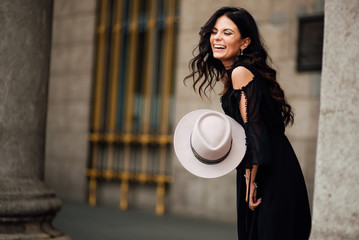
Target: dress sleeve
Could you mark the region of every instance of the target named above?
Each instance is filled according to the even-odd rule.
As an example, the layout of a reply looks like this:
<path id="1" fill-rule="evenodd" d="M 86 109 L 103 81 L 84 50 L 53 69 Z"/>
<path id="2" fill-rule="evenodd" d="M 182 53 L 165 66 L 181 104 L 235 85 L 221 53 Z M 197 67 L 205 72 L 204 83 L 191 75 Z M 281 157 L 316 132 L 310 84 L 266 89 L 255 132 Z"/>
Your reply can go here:
<path id="1" fill-rule="evenodd" d="M 244 159 L 246 164 L 246 168 L 250 169 L 255 165 L 265 165 L 269 164 L 270 158 L 270 144 L 267 130 L 261 109 L 263 99 L 263 95 L 259 86 L 255 78 L 245 86 L 240 89 L 235 89 L 233 93 L 233 100 L 234 102 L 232 106 L 237 106 L 237 110 L 240 115 L 243 122 L 243 126 L 246 134 L 246 138 L 247 150 Z"/>

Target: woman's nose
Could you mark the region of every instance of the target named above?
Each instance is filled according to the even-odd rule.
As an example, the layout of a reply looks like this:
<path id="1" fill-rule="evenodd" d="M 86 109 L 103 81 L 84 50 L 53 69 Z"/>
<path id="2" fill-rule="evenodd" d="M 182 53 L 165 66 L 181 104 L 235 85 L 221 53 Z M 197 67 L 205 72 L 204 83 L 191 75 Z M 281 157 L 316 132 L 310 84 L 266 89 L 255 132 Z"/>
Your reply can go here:
<path id="1" fill-rule="evenodd" d="M 219 32 L 215 34 L 214 39 L 217 40 L 221 40 L 222 37 L 220 33 Z"/>

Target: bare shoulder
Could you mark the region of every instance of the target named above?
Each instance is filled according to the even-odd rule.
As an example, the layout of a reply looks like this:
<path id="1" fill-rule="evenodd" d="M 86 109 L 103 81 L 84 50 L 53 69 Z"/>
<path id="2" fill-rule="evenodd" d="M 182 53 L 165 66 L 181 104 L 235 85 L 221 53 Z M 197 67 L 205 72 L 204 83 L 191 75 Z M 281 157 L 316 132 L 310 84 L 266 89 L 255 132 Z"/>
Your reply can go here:
<path id="1" fill-rule="evenodd" d="M 242 66 L 237 66 L 232 72 L 232 76 L 231 74 L 233 87 L 235 89 L 241 89 L 254 79 L 254 76 L 252 72 L 246 68 Z"/>

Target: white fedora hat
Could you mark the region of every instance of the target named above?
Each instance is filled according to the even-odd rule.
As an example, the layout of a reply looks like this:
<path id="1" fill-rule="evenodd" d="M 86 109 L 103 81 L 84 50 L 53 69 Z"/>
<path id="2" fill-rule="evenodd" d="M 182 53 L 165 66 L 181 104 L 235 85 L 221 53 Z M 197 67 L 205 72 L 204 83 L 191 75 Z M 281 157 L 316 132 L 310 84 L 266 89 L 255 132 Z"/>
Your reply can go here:
<path id="1" fill-rule="evenodd" d="M 177 125 L 174 135 L 174 148 L 177 156 L 184 168 L 194 175 L 204 178 L 214 178 L 222 176 L 234 170 L 241 162 L 245 154 L 246 149 L 245 138 L 245 134 L 244 130 L 240 124 L 230 117 L 222 113 L 212 110 L 204 109 L 200 109 L 191 112 L 184 116 Z"/>

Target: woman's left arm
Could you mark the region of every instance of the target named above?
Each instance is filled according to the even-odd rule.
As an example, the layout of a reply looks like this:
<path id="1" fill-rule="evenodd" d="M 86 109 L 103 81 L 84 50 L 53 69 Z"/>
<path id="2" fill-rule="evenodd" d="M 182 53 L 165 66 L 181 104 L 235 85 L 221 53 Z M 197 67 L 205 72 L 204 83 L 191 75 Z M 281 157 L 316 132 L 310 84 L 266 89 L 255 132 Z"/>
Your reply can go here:
<path id="1" fill-rule="evenodd" d="M 261 198 L 257 199 L 257 185 L 255 184 L 258 168 L 267 163 L 269 155 L 269 145 L 267 133 L 260 111 L 261 93 L 253 84 L 248 88 L 249 83 L 254 79 L 253 73 L 245 67 L 241 66 L 233 70 L 232 75 L 232 80 L 233 88 L 241 91 L 235 93 L 239 106 L 239 111 L 243 120 L 246 134 L 247 146 L 247 150 L 246 175 L 245 173 L 247 187 L 246 196 L 246 200 L 250 209 L 253 210 L 261 203 Z"/>
<path id="2" fill-rule="evenodd" d="M 248 203 L 249 207 L 253 212 L 257 206 L 258 207 L 261 202 L 262 199 L 261 198 L 257 199 L 257 186 L 254 180 L 255 178 L 256 180 L 256 175 L 258 170 L 258 166 L 254 164 L 252 170 L 248 169 L 246 169 L 246 176 L 245 174 L 246 181 L 246 185 L 247 189 L 246 194 L 246 200 Z M 248 197 L 248 189 L 250 189 L 249 197 L 249 200 Z M 251 179 L 250 177 L 247 177 L 251 175 Z M 250 188 L 249 187 L 250 184 Z"/>

